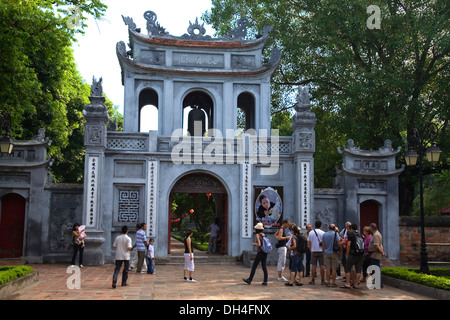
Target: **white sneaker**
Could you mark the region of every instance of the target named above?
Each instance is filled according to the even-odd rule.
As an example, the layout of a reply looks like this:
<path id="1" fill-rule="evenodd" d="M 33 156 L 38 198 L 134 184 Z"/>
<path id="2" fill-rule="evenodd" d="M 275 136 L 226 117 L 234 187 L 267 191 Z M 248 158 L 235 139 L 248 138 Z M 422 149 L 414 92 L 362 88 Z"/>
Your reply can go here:
<path id="1" fill-rule="evenodd" d="M 194 279 L 189 279 L 186 281 L 193 283 L 198 282 Z"/>
<path id="2" fill-rule="evenodd" d="M 278 277 L 278 281 L 288 282 L 287 281 L 289 280 L 287 279 L 283 276 L 279 278 Z"/>

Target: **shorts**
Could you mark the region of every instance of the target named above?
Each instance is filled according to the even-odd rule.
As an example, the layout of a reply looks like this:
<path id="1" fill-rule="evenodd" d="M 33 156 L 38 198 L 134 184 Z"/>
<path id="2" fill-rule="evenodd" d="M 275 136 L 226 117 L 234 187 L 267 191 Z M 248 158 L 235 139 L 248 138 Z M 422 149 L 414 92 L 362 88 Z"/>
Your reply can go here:
<path id="1" fill-rule="evenodd" d="M 193 272 L 195 267 L 194 264 L 194 256 L 192 253 L 193 258 L 191 261 L 190 256 L 190 254 L 188 253 L 184 253 L 185 262 L 184 266 L 184 270 L 187 270 Z"/>
<path id="2" fill-rule="evenodd" d="M 325 265 L 324 264 L 324 259 L 323 252 L 311 252 L 311 265 L 317 265 L 317 262 L 319 262 L 319 266 Z"/>
<path id="3" fill-rule="evenodd" d="M 347 258 L 346 263 L 344 268 L 345 272 L 346 273 L 350 273 L 351 270 L 353 266 L 355 266 L 355 270 L 357 274 L 362 272 L 363 255 L 357 256 L 359 255 L 349 255 Z"/>
<path id="4" fill-rule="evenodd" d="M 326 269 L 329 270 L 337 270 L 337 269 L 339 266 L 339 257 L 338 253 L 335 253 L 331 254 L 324 254 L 324 264 Z"/>
<path id="5" fill-rule="evenodd" d="M 292 261 L 291 268 L 291 272 L 303 272 L 303 254 L 297 254 L 293 256 Z"/>

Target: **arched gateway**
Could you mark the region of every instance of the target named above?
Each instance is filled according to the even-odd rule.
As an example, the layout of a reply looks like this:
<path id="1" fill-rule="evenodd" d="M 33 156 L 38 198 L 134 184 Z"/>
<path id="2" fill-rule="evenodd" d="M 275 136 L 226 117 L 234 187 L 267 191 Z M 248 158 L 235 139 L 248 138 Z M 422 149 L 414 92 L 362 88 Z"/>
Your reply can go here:
<path id="1" fill-rule="evenodd" d="M 122 41 L 117 43 L 116 50 L 121 69 L 124 89 L 124 132 L 107 130 L 108 117 L 101 88 L 101 80 L 94 79 L 91 91 L 90 103 L 85 108 L 85 173 L 82 223 L 86 225 L 89 237 L 86 241 L 85 259 L 94 265 L 114 259 L 112 243 L 123 225 L 128 225 L 132 239 L 136 223 L 147 222 L 147 236 L 155 239 L 155 258 L 167 259 L 170 251 L 171 222 L 170 205 L 175 194 L 210 194 L 215 203 L 214 215 L 221 220 L 222 232 L 221 253 L 236 257 L 252 249 L 254 225 L 261 220 L 274 244 L 274 234 L 283 219 L 289 219 L 303 228 L 320 216 L 339 224 L 348 217 L 342 212 L 353 213 L 355 205 L 367 195 L 367 189 L 360 197 L 349 198 L 344 209 L 340 204 L 347 193 L 334 192 L 332 196 L 314 197 L 315 116 L 311 109 L 310 97 L 307 88 L 300 88 L 292 122 L 293 136 L 280 137 L 271 127 L 270 100 L 270 80 L 281 59 L 281 52 L 273 47 L 269 59 L 265 59 L 263 52 L 269 38 L 270 27 L 265 27 L 255 39 L 248 39 L 245 18 L 239 21 L 240 26 L 221 38 L 206 36 L 197 21 L 189 27 L 188 32 L 180 37 L 170 35 L 156 20 L 156 14 L 150 11 L 143 14 L 147 21 L 147 34 L 143 34 L 130 17 L 122 17 L 128 28 L 130 48 Z M 140 111 L 145 105 L 152 105 L 158 109 L 158 130 L 139 133 Z M 257 198 L 264 190 L 272 190 L 274 207 L 263 209 L 262 204 Z M 396 157 L 390 146 L 383 152 L 369 157 Z M 380 168 L 395 176 L 390 164 L 385 166 L 384 161 L 380 163 Z M 374 198 L 382 204 L 385 191 L 380 189 Z M 275 250 L 268 262 L 277 260 Z"/>
<path id="2" fill-rule="evenodd" d="M 228 254 L 228 193 L 223 183 L 216 177 L 212 173 L 196 172 L 189 173 L 180 177 L 170 191 L 171 196 L 169 199 L 169 214 L 171 209 L 170 207 L 172 196 L 177 193 L 187 194 L 195 196 L 199 194 L 205 194 L 214 199 L 215 207 L 213 216 L 211 220 L 212 221 L 218 218 L 220 222 L 220 251 L 217 253 Z M 170 253 L 170 246 L 171 224 L 169 219 L 168 239 L 169 239 L 168 253 Z"/>
<path id="3" fill-rule="evenodd" d="M 116 48 L 124 89 L 124 132 L 118 132 L 114 123 L 110 123 L 102 89 L 102 80 L 93 79 L 89 104 L 85 105 L 85 169 L 83 186 L 51 183 L 49 168 L 54 161 L 46 155 L 51 142 L 42 128 L 32 140 L 14 142 L 12 154 L 0 154 L 0 223 L 15 221 L 10 215 L 12 205 L 19 207 L 21 221 L 13 223 L 19 227 L 17 248 L 13 254 L 29 262 L 69 262 L 72 254 L 71 228 L 75 222 L 86 225 L 87 238 L 84 253 L 84 265 L 113 263 L 115 255 L 112 245 L 122 226 L 127 225 L 133 239 L 136 223 L 147 222 L 147 236 L 155 238 L 155 258 L 163 260 L 168 257 L 170 230 L 169 205 L 173 194 L 185 192 L 192 194 L 208 193 L 216 201 L 215 215 L 222 218 L 223 252 L 234 258 L 252 250 L 253 226 L 261 220 L 274 244 L 273 234 L 282 219 L 288 219 L 303 227 L 319 218 L 324 224 L 335 223 L 342 228 L 346 221 L 366 223 L 378 220 L 387 256 L 393 259 L 399 258 L 398 193 L 398 175 L 404 170 L 396 168 L 396 159 L 399 149 L 394 150 L 389 140 L 378 150 L 362 150 L 351 140 L 339 151 L 343 159 L 342 168 L 337 170 L 334 189 L 314 189 L 315 120 L 307 88 L 300 88 L 291 126 L 293 130 L 292 136 L 280 136 L 271 128 L 270 81 L 281 59 L 281 51 L 267 45 L 271 27 L 264 27 L 253 40 L 247 34 L 247 19 L 239 19 L 237 27 L 228 34 L 219 38 L 209 37 L 197 20 L 189 25 L 188 32 L 181 36 L 170 35 L 157 21 L 155 13 L 149 11 L 144 14 L 147 32 L 142 32 L 131 17 L 122 17 L 128 29 L 129 40 L 117 42 Z M 269 189 L 276 209 L 262 208 L 257 196 Z M 13 193 L 20 194 L 23 199 L 12 200 L 2 196 Z M 275 250 L 269 257 L 269 263 L 278 260 Z M 155 116 L 147 116 L 148 107 L 154 112 Z M 147 133 L 143 128 L 159 128 Z M 270 55 L 262 52 L 266 49 L 271 49 Z M 25 233 L 20 236 L 20 225 Z"/>

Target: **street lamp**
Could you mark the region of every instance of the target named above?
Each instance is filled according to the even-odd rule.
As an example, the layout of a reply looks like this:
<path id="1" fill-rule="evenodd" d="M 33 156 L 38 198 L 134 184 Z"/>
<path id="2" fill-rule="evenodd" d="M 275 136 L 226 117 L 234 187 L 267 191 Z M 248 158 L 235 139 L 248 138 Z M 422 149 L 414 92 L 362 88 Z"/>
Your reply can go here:
<path id="1" fill-rule="evenodd" d="M 11 137 L 10 139 L 10 134 L 11 118 L 8 111 L 6 111 L 1 115 L 0 120 L 0 152 L 3 153 L 11 154 L 13 147 L 13 143 Z M 5 134 L 3 136 L 3 132 L 4 130 Z"/>
<path id="2" fill-rule="evenodd" d="M 408 138 L 409 149 L 405 154 L 405 161 L 408 166 L 415 166 L 417 163 L 419 170 L 420 199 L 421 238 L 420 261 L 420 273 L 429 274 L 428 260 L 426 247 L 424 225 L 425 225 L 424 218 L 423 189 L 423 168 L 424 146 L 424 139 L 420 137 L 417 129 L 413 128 Z M 432 146 L 427 148 L 425 152 L 428 161 L 433 164 L 438 163 L 441 151 L 436 145 L 434 141 L 433 141 Z M 427 137 L 427 141 L 434 140 L 432 135 L 437 133 L 435 130 L 430 130 Z M 413 149 L 413 145 L 418 145 L 418 153 Z"/>

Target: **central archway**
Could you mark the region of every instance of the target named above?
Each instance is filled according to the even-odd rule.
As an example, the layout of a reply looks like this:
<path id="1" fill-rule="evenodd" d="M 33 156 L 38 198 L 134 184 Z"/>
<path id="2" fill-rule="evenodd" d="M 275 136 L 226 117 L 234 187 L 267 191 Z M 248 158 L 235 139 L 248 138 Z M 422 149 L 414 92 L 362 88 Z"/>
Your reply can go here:
<path id="1" fill-rule="evenodd" d="M 220 232 L 218 249 L 217 253 L 224 254 L 228 254 L 228 197 L 226 188 L 222 182 L 211 174 L 203 172 L 192 172 L 180 177 L 171 189 L 168 208 L 169 214 L 168 247 L 168 253 L 171 253 L 171 234 L 172 230 L 171 219 L 171 206 L 173 195 L 178 194 L 185 194 L 194 195 L 203 194 L 214 199 L 215 207 L 213 220 L 218 217 L 220 224 Z"/>

